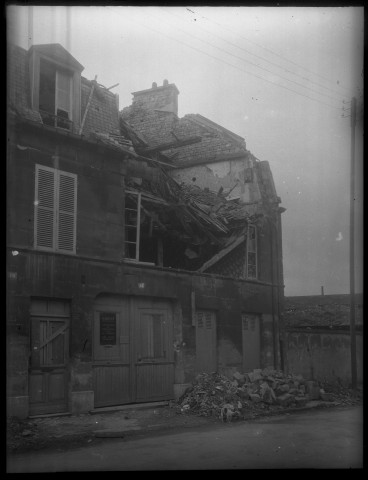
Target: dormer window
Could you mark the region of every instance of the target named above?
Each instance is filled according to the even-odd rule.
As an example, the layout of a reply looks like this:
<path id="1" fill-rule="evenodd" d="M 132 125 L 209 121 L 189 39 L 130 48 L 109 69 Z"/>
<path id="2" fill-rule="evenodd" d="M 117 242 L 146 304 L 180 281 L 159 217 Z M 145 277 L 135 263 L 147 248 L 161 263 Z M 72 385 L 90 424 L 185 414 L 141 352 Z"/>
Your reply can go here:
<path id="1" fill-rule="evenodd" d="M 59 44 L 50 44 L 46 45 L 36 45 L 32 46 L 29 52 L 30 83 L 31 85 L 31 104 L 33 109 L 39 112 L 44 124 L 47 125 L 78 133 L 80 124 L 81 108 L 81 74 L 83 67 L 72 55 Z"/>
<path id="2" fill-rule="evenodd" d="M 71 130 L 72 122 L 72 76 L 65 70 L 58 69 L 53 65 L 42 59 L 40 65 L 40 79 L 39 102 L 39 109 L 42 119 L 45 124 L 69 130 Z"/>

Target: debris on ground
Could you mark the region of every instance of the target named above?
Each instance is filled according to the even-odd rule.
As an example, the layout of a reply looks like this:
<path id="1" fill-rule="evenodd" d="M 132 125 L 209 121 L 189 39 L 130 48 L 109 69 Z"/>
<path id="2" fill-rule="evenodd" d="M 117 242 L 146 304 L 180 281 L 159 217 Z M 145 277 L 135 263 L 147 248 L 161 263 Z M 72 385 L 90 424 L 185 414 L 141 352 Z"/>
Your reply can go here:
<path id="1" fill-rule="evenodd" d="M 269 367 L 264 369 L 255 369 L 251 372 L 245 373 L 235 372 L 231 378 L 215 372 L 211 373 L 203 373 L 198 375 L 192 387 L 188 388 L 178 401 L 176 407 L 179 413 L 186 414 L 192 414 L 200 416 L 213 416 L 227 422 L 239 419 L 251 418 L 262 413 L 282 411 L 286 408 L 303 407 L 310 401 L 317 400 L 337 404 L 353 404 L 357 401 L 350 390 L 341 386 L 337 387 L 331 384 L 304 379 L 302 375 L 287 374 Z"/>
<path id="2" fill-rule="evenodd" d="M 361 403 L 362 391 L 354 392 L 337 383 L 317 382 L 303 379 L 302 375 L 287 375 L 282 372 L 268 368 L 263 370 L 257 369 L 247 373 L 236 372 L 229 378 L 217 373 L 202 373 L 178 401 L 171 400 L 168 405 L 152 409 L 134 409 L 96 414 L 87 413 L 72 415 L 27 418 L 22 420 L 12 417 L 7 419 L 7 451 L 10 453 L 44 449 L 68 449 L 88 444 L 101 439 L 96 437 L 96 432 L 108 430 L 113 431 L 124 431 L 127 435 L 142 431 L 148 431 L 165 428 L 177 428 L 196 427 L 210 423 L 227 422 L 252 419 L 257 417 L 284 413 L 288 415 L 290 411 L 306 405 L 311 408 L 323 406 L 338 406 L 345 407 Z"/>

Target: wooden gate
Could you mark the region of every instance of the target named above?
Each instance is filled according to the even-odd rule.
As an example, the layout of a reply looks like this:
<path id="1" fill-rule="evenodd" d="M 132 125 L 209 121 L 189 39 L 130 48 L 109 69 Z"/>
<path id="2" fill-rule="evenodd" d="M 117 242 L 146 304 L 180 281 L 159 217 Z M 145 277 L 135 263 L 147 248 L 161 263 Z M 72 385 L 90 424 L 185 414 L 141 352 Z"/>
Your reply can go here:
<path id="1" fill-rule="evenodd" d="M 259 315 L 253 314 L 242 314 L 242 335 L 243 357 L 243 368 L 244 372 L 248 372 L 260 367 L 260 320 Z"/>
<path id="2" fill-rule="evenodd" d="M 198 373 L 205 372 L 209 373 L 217 371 L 217 346 L 216 323 L 216 319 L 215 312 L 208 310 L 198 310 L 196 313 L 196 368 Z"/>
<path id="3" fill-rule="evenodd" d="M 95 399 L 95 407 L 169 399 L 173 398 L 174 369 L 173 350 L 173 328 L 172 309 L 169 303 L 146 298 L 134 297 L 121 298 L 105 296 L 99 298 L 95 305 L 94 331 L 93 372 Z"/>
<path id="4" fill-rule="evenodd" d="M 68 358 L 69 336 L 70 307 L 69 302 L 60 300 L 46 300 L 38 299 L 31 302 L 31 348 L 29 380 L 30 415 L 66 412 L 68 407 L 67 396 L 67 364 Z"/>

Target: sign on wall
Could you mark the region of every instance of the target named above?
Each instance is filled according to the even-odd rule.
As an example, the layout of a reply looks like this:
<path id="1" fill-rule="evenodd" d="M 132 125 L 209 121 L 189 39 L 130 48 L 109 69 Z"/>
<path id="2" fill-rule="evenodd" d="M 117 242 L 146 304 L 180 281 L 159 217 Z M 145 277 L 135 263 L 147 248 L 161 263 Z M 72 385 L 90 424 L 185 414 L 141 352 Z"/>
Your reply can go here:
<path id="1" fill-rule="evenodd" d="M 100 345 L 116 345 L 116 313 L 110 312 L 100 312 Z"/>

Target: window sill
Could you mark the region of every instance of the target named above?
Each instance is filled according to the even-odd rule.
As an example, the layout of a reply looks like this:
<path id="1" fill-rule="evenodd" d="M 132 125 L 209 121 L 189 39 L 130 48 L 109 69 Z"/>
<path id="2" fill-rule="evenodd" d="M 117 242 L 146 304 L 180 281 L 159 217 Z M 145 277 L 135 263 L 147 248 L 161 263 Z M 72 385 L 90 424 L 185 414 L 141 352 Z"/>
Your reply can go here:
<path id="1" fill-rule="evenodd" d="M 143 265 L 154 266 L 157 264 L 150 262 L 145 262 L 133 259 L 125 258 L 123 260 L 124 263 L 129 263 Z"/>

